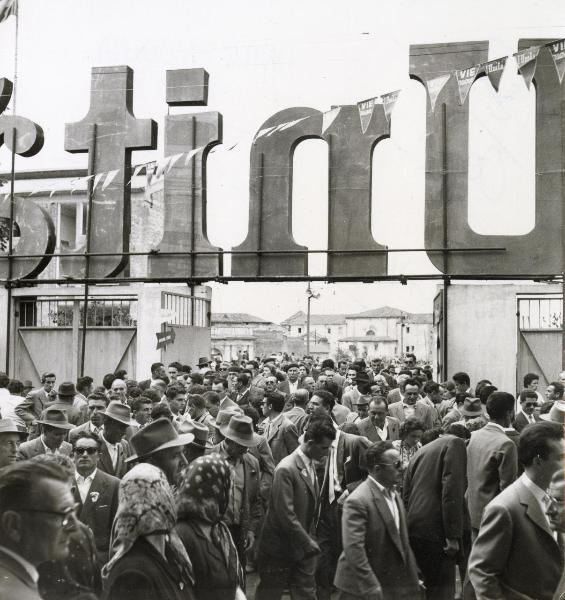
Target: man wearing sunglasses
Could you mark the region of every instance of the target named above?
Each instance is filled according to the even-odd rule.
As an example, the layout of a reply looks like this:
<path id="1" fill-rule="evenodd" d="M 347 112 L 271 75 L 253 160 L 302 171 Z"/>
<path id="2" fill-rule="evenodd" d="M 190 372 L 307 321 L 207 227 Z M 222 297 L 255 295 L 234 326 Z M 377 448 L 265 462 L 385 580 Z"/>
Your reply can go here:
<path id="1" fill-rule="evenodd" d="M 48 561 L 63 561 L 68 557 L 70 536 L 77 528 L 74 503 L 69 484 L 67 474 L 62 467 L 56 464 L 44 464 L 25 461 L 4 468 L 0 480 L 0 589 L 2 598 L 12 599 L 41 600 L 37 585 L 38 577 L 37 567 Z"/>
<path id="2" fill-rule="evenodd" d="M 538 405 L 537 392 L 527 389 L 521 392 L 519 396 L 521 411 L 517 414 L 513 423 L 514 429 L 520 433 L 527 425 L 540 421 L 540 417 L 535 412 L 535 410 Z"/>
<path id="3" fill-rule="evenodd" d="M 75 484 L 72 489 L 75 500 L 78 504 L 78 519 L 90 527 L 94 535 L 97 552 L 98 563 L 101 568 L 108 560 L 111 528 L 118 505 L 119 479 L 104 472 L 97 468 L 102 442 L 96 434 L 82 430 L 73 441 L 73 458 L 76 470 L 75 479 Z"/>

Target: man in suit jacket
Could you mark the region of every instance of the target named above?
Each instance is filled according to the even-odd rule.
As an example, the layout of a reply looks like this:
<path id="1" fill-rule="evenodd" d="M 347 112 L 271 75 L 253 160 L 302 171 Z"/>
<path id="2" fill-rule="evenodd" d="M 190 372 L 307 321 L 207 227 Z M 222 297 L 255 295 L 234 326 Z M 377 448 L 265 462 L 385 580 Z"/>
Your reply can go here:
<path id="1" fill-rule="evenodd" d="M 304 427 L 307 417 L 306 408 L 309 401 L 309 395 L 308 390 L 300 387 L 292 397 L 293 407 L 284 412 L 285 417 L 289 419 L 295 426 L 299 436 L 302 435 Z"/>
<path id="2" fill-rule="evenodd" d="M 292 596 L 306 600 L 316 600 L 315 567 L 320 548 L 314 538 L 319 514 L 319 488 L 314 462 L 326 455 L 336 434 L 333 424 L 326 418 L 311 420 L 304 434 L 303 441 L 295 451 L 280 462 L 275 471 L 270 501 L 257 547 L 258 567 L 260 579 L 255 596 L 256 600 L 280 600 L 286 586 L 290 588 Z"/>
<path id="3" fill-rule="evenodd" d="M 109 559 L 110 536 L 113 522 L 118 506 L 119 479 L 103 472 L 97 466 L 102 443 L 96 434 L 88 432 L 80 432 L 73 442 L 73 455 L 76 471 L 73 493 L 75 500 L 79 505 L 78 518 L 90 528 L 94 534 L 99 567 L 102 567 Z"/>
<path id="4" fill-rule="evenodd" d="M 64 440 L 72 426 L 68 422 L 67 417 L 65 412 L 55 408 L 47 408 L 36 423 L 41 426 L 41 434 L 39 437 L 29 441 L 21 443 L 18 449 L 18 461 L 26 460 L 38 455 L 48 453 L 57 453 L 66 455 L 70 455 L 72 450 L 72 446 Z"/>
<path id="5" fill-rule="evenodd" d="M 209 453 L 217 453 L 227 460 L 232 471 L 233 480 L 229 506 L 224 519 L 229 528 L 242 565 L 245 569 L 246 561 L 246 553 L 254 544 L 261 515 L 260 479 L 260 467 L 257 458 L 248 452 L 249 448 L 257 446 L 261 438 L 253 430 L 253 424 L 251 418 L 236 412 L 225 425 L 220 426 L 220 432 L 224 440 L 210 449 Z M 240 490 L 236 498 L 236 490 Z"/>
<path id="6" fill-rule="evenodd" d="M 516 431 L 521 432 L 527 425 L 541 421 L 540 417 L 535 413 L 535 409 L 538 405 L 537 400 L 537 392 L 530 390 L 523 390 L 519 396 L 521 407 L 521 411 L 516 416 L 513 422 L 513 426 Z"/>
<path id="7" fill-rule="evenodd" d="M 124 439 L 128 427 L 136 424 L 131 418 L 131 408 L 118 401 L 111 401 L 104 413 L 104 424 L 100 436 L 102 444 L 98 465 L 99 469 L 108 474 L 117 477 L 121 479 L 128 469 L 127 460 L 132 454 L 129 443 Z"/>
<path id="8" fill-rule="evenodd" d="M 357 423 L 357 427 L 360 435 L 367 437 L 371 442 L 384 441 L 388 440 L 393 441 L 399 439 L 399 431 L 400 425 L 399 420 L 393 417 L 387 416 L 387 407 L 385 402 L 380 399 L 373 399 L 369 405 L 369 416 Z"/>
<path id="9" fill-rule="evenodd" d="M 93 394 L 87 400 L 87 408 L 89 419 L 87 422 L 70 430 L 68 441 L 72 444 L 80 432 L 89 432 L 98 435 L 102 431 L 104 420 L 104 414 L 108 405 L 108 398 L 102 394 Z"/>
<path id="10" fill-rule="evenodd" d="M 417 564 L 409 544 L 405 512 L 400 498 L 394 488 L 400 478 L 399 454 L 390 441 L 379 441 L 368 447 L 365 457 L 369 475 L 345 501 L 342 520 L 343 550 L 340 557 L 334 582 L 340 593 L 339 600 L 364 600 L 371 597 L 387 600 L 416 600 L 420 594 Z"/>
<path id="11" fill-rule="evenodd" d="M 496 391 L 491 394 L 487 402 L 486 408 L 491 420 L 486 426 L 472 433 L 467 449 L 467 475 L 468 485 L 466 496 L 470 516 L 473 540 L 478 532 L 484 509 L 489 502 L 516 479 L 518 468 L 516 444 L 507 435 L 503 428 L 509 427 L 513 417 L 515 400 L 511 394 Z"/>
<path id="12" fill-rule="evenodd" d="M 279 392 L 283 393 L 285 396 L 289 396 L 297 391 L 300 386 L 299 377 L 299 369 L 298 364 L 294 363 L 290 363 L 286 368 L 287 379 L 284 380 L 278 383 L 277 387 Z"/>
<path id="13" fill-rule="evenodd" d="M 17 463 L 4 468 L 0 480 L 0 496 L 2 500 L 0 514 L 0 598 L 8 600 L 41 600 L 37 585 L 37 570 L 40 565 L 49 561 L 65 561 L 69 556 L 70 537 L 76 530 L 76 518 L 73 511 L 74 504 L 67 473 L 58 464 L 27 462 Z"/>
<path id="14" fill-rule="evenodd" d="M 540 422 L 530 425 L 521 433 L 519 443 L 519 459 L 524 468 L 522 476 L 490 502 L 485 509 L 480 529 L 469 558 L 469 577 L 478 598 L 493 599 L 497 598 L 514 599 L 534 598 L 538 600 L 552 600 L 563 570 L 563 554 L 542 507 L 547 505 L 546 490 L 554 473 L 564 468 L 562 464 L 564 448 L 562 424 L 552 422 Z"/>
<path id="15" fill-rule="evenodd" d="M 409 416 L 413 416 L 420 420 L 424 423 L 425 429 L 429 429 L 433 428 L 436 421 L 436 417 L 433 410 L 429 406 L 419 399 L 419 382 L 414 379 L 408 379 L 403 382 L 403 397 L 401 401 L 388 405 L 389 414 L 397 419 L 401 424 Z"/>
<path id="16" fill-rule="evenodd" d="M 42 387 L 31 391 L 27 394 L 25 400 L 15 408 L 16 415 L 22 419 L 29 426 L 35 423 L 40 417 L 47 405 L 56 398 L 55 385 L 56 377 L 54 373 L 43 373 L 41 377 Z M 31 436 L 36 438 L 37 434 Z"/>
<path id="17" fill-rule="evenodd" d="M 463 439 L 450 435 L 444 435 L 422 447 L 412 459 L 406 470 L 403 487 L 404 502 L 407 509 L 410 543 L 422 574 L 428 600 L 453 600 L 455 592 L 455 557 L 458 553 L 463 532 L 465 478 L 466 472 L 466 448 Z"/>
<path id="18" fill-rule="evenodd" d="M 267 394 L 262 403 L 263 415 L 267 418 L 263 421 L 264 433 L 265 437 L 271 449 L 275 465 L 279 464 L 281 460 L 293 452 L 298 446 L 298 433 L 294 424 L 282 413 L 285 403 L 285 397 L 282 393 L 276 392 L 271 392 Z"/>

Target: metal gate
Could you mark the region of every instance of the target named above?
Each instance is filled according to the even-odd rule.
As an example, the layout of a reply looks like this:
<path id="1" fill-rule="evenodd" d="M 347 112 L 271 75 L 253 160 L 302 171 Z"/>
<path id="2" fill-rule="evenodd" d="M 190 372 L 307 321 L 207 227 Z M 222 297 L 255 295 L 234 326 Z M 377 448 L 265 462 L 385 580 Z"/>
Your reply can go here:
<path id="1" fill-rule="evenodd" d="M 518 330 L 517 367 L 517 392 L 523 390 L 523 378 L 525 374 L 531 372 L 539 374 L 539 388 L 542 395 L 549 382 L 556 380 L 561 369 L 563 319 L 562 314 L 562 296 L 557 294 L 517 296 L 517 326 Z"/>
<path id="2" fill-rule="evenodd" d="M 14 377 L 21 380 L 31 379 L 35 385 L 39 382 L 41 373 L 48 371 L 56 373 L 58 381 L 77 381 L 84 320 L 84 301 L 77 297 L 65 297 L 45 296 L 33 298 L 25 297 L 15 299 L 15 317 L 16 331 L 14 347 L 15 352 Z M 125 297 L 93 297 L 88 301 L 87 316 L 85 374 L 90 375 L 96 382 L 100 382 L 105 374 L 121 369 L 126 369 L 130 377 L 135 377 L 137 317 L 137 299 Z"/>

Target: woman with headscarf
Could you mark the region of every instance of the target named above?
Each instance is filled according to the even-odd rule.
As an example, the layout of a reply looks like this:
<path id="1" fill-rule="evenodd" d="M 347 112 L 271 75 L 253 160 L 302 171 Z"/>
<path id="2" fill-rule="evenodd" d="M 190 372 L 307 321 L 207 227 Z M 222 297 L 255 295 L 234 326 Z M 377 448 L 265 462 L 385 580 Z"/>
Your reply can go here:
<path id="1" fill-rule="evenodd" d="M 114 523 L 112 548 L 115 553 L 102 570 L 106 600 L 194 600 L 192 566 L 184 547 L 174 530 L 177 513 L 173 494 L 164 473 L 155 466 L 141 462 L 128 472 L 120 482 L 119 504 Z"/>
<path id="2" fill-rule="evenodd" d="M 178 519 L 176 530 L 185 547 L 192 562 L 194 573 L 194 590 L 198 600 L 231 600 L 245 598 L 243 592 L 244 576 L 238 558 L 237 551 L 227 526 L 222 520 L 228 506 L 231 482 L 231 471 L 226 461 L 216 453 L 195 459 L 182 473 L 177 497 Z"/>

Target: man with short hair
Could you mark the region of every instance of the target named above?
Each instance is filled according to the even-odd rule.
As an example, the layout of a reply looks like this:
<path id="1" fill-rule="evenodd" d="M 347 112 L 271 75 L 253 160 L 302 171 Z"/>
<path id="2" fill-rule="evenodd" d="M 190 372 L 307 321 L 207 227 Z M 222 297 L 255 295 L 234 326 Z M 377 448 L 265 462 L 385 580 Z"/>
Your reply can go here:
<path id="1" fill-rule="evenodd" d="M 534 598 L 538 600 L 552 600 L 563 571 L 563 553 L 545 514 L 548 505 L 546 491 L 555 472 L 563 469 L 564 440 L 562 424 L 551 422 L 538 422 L 526 427 L 520 435 L 518 452 L 519 460 L 524 468 L 524 473 L 489 503 L 485 509 L 479 532 L 472 549 L 469 560 L 469 577 L 478 598 Z"/>
<path id="2" fill-rule="evenodd" d="M 167 370 L 168 368 L 168 376 L 171 383 L 175 383 L 177 380 L 182 369 L 182 365 L 178 362 L 177 363 L 176 361 L 169 364 Z"/>
<path id="3" fill-rule="evenodd" d="M 473 391 L 470 386 L 470 379 L 469 375 L 465 372 L 457 372 L 451 377 L 455 385 L 456 392 L 461 393 L 466 393 L 472 396 L 474 395 Z"/>
<path id="4" fill-rule="evenodd" d="M 206 402 L 203 396 L 196 394 L 189 394 L 188 401 L 187 411 L 193 422 L 202 424 L 207 427 L 209 434 L 209 442 L 213 443 L 215 432 L 214 421 L 206 407 Z"/>
<path id="5" fill-rule="evenodd" d="M 453 600 L 455 592 L 455 561 L 460 549 L 463 532 L 464 515 L 466 511 L 464 499 L 466 472 L 466 449 L 464 440 L 453 435 L 443 435 L 422 447 L 411 460 L 405 472 L 403 487 L 403 495 L 404 503 L 407 508 L 408 528 L 410 543 L 420 569 L 428 600 Z"/>
<path id="6" fill-rule="evenodd" d="M 561 547 L 563 547 L 563 537 L 565 533 L 565 478 L 563 469 L 561 467 L 552 477 L 548 491 L 548 501 L 546 511 L 546 515 L 549 521 L 551 529 L 561 542 Z M 554 595 L 554 600 L 562 600 L 565 596 L 565 570 L 563 573 Z"/>
<path id="7" fill-rule="evenodd" d="M 398 387 L 392 389 L 388 392 L 386 401 L 389 406 L 393 404 L 402 400 L 402 395 L 400 387 L 403 385 L 406 380 L 412 377 L 411 370 L 401 370 L 398 374 L 396 381 Z"/>
<path id="8" fill-rule="evenodd" d="M 417 564 L 409 544 L 405 512 L 401 500 L 396 491 L 396 486 L 401 480 L 400 455 L 390 441 L 380 441 L 370 445 L 365 455 L 369 476 L 345 500 L 342 519 L 343 549 L 338 564 L 334 582 L 339 591 L 339 600 L 365 600 L 371 598 L 381 598 L 385 600 L 413 600 L 421 596 Z"/>
<path id="9" fill-rule="evenodd" d="M 103 430 L 99 433 L 102 443 L 98 468 L 110 475 L 117 477 L 121 479 L 127 470 L 126 460 L 130 455 L 131 451 L 128 443 L 124 438 L 129 427 L 136 424 L 131 418 L 131 410 L 129 406 L 125 405 L 118 401 L 111 401 L 103 414 Z"/>
<path id="10" fill-rule="evenodd" d="M 292 396 L 293 402 L 293 406 L 283 414 L 295 425 L 299 436 L 303 434 L 304 424 L 307 418 L 306 408 L 309 401 L 309 394 L 307 390 L 303 388 L 299 388 L 296 393 Z"/>
<path id="11" fill-rule="evenodd" d="M 293 362 L 286 366 L 286 370 L 287 378 L 279 383 L 277 387 L 279 391 L 285 395 L 289 396 L 297 391 L 300 385 L 299 378 L 299 369 L 298 364 Z"/>
<path id="12" fill-rule="evenodd" d="M 47 408 L 43 413 L 37 423 L 40 427 L 41 435 L 37 438 L 21 443 L 18 450 L 18 460 L 26 460 L 40 454 L 57 454 L 71 455 L 72 447 L 68 442 L 64 441 L 69 431 L 73 426 L 69 423 L 65 412 L 56 408 Z"/>
<path id="13" fill-rule="evenodd" d="M 48 408 L 56 408 L 66 412 L 69 423 L 75 426 L 79 426 L 88 420 L 88 412 L 87 403 L 80 400 L 75 406 L 76 393 L 76 389 L 73 382 L 62 382 L 59 386 L 56 399 L 48 404 Z"/>
<path id="14" fill-rule="evenodd" d="M 387 416 L 387 407 L 385 401 L 381 399 L 374 399 L 369 403 L 368 410 L 368 416 L 357 423 L 357 427 L 359 434 L 368 438 L 371 442 L 386 441 L 386 440 L 393 441 L 399 439 L 400 421 L 393 417 Z"/>
<path id="15" fill-rule="evenodd" d="M 413 378 L 407 378 L 400 384 L 401 400 L 388 406 L 389 414 L 397 419 L 402 424 L 407 417 L 411 416 L 415 417 L 423 422 L 425 429 L 432 429 L 436 420 L 432 409 L 419 399 L 420 394 L 419 385 L 419 381 Z"/>
<path id="16" fill-rule="evenodd" d="M 214 380 L 212 387 L 212 390 L 220 395 L 221 401 L 220 399 L 219 410 L 226 410 L 232 408 L 236 408 L 241 410 L 238 404 L 232 400 L 229 396 L 229 390 L 228 392 L 229 383 L 227 379 L 222 377 L 219 377 Z"/>
<path id="17" fill-rule="evenodd" d="M 133 454 L 125 459 L 127 464 L 134 462 L 152 464 L 163 471 L 170 485 L 175 486 L 178 474 L 187 464 L 182 448 L 194 440 L 194 434 L 188 433 L 178 434 L 172 423 L 167 418 L 159 418 L 151 422 L 134 434 L 130 440 L 131 447 Z"/>
<path id="18" fill-rule="evenodd" d="M 179 425 L 182 420 L 182 416 L 186 410 L 187 396 L 185 388 L 177 383 L 174 383 L 167 386 L 165 394 L 166 396 L 166 401 L 174 417 L 174 424 Z"/>
<path id="19" fill-rule="evenodd" d="M 9 419 L 0 419 L 0 469 L 16 462 L 18 457 L 18 449 L 21 443 L 27 439 L 27 433 L 23 427 L 18 427 L 16 423 Z"/>
<path id="20" fill-rule="evenodd" d="M 513 483 L 516 478 L 518 469 L 516 444 L 506 434 L 505 429 L 510 426 L 514 413 L 515 398 L 509 393 L 496 391 L 489 396 L 486 406 L 490 421 L 482 428 L 472 432 L 467 448 L 467 476 L 468 484 L 466 496 L 470 517 L 472 536 L 474 540 L 478 532 L 483 512 L 487 504 L 503 490 Z"/>
<path id="21" fill-rule="evenodd" d="M 112 381 L 110 388 L 108 392 L 108 397 L 110 401 L 118 401 L 123 404 L 127 404 L 127 385 L 125 381 L 117 378 Z"/>
<path id="22" fill-rule="evenodd" d="M 70 538 L 77 526 L 73 500 L 67 472 L 60 465 L 28 462 L 12 464 L 4 469 L 0 478 L 0 594 L 7 600 L 41 600 L 37 585 L 39 577 L 37 569 L 40 565 L 49 561 L 62 561 L 68 559 Z"/>
<path id="23" fill-rule="evenodd" d="M 42 374 L 41 379 L 42 387 L 31 391 L 27 395 L 24 401 L 16 407 L 15 412 L 29 426 L 34 424 L 41 415 L 49 403 L 55 400 L 56 394 L 54 387 L 56 380 L 55 373 L 47 372 Z M 30 433 L 35 438 L 35 430 Z"/>
<path id="24" fill-rule="evenodd" d="M 141 395 L 132 402 L 132 416 L 138 425 L 131 426 L 135 429 L 134 433 L 147 424 L 151 419 L 152 403 L 150 399 Z"/>
<path id="25" fill-rule="evenodd" d="M 294 424 L 287 418 L 283 412 L 285 401 L 285 397 L 282 393 L 274 392 L 269 392 L 262 401 L 262 411 L 265 418 L 262 424 L 265 438 L 270 447 L 275 464 L 276 465 L 284 458 L 293 452 L 298 446 L 298 433 Z"/>
<path id="26" fill-rule="evenodd" d="M 549 384 L 546 390 L 546 400 L 540 408 L 540 414 L 548 414 L 555 402 L 563 400 L 564 393 L 565 391 L 565 387 L 562 383 L 554 381 Z"/>
<path id="27" fill-rule="evenodd" d="M 540 421 L 540 417 L 534 412 L 538 404 L 537 392 L 531 389 L 524 389 L 519 396 L 521 411 L 514 417 L 513 426 L 516 431 L 520 432 L 528 425 Z"/>
<path id="28" fill-rule="evenodd" d="M 87 413 L 89 420 L 83 424 L 70 430 L 69 435 L 69 441 L 72 445 L 74 438 L 82 431 L 87 431 L 98 435 L 102 428 L 104 420 L 104 413 L 108 404 L 108 398 L 103 394 L 94 393 L 89 396 L 87 400 Z"/>
<path id="29" fill-rule="evenodd" d="M 93 377 L 87 376 L 77 378 L 76 391 L 77 389 L 77 396 L 86 402 L 89 395 L 93 392 L 94 388 L 94 382 Z"/>
<path id="30" fill-rule="evenodd" d="M 146 380 L 140 381 L 138 387 L 143 390 L 148 389 L 154 381 L 158 380 L 162 380 L 166 375 L 165 369 L 163 363 L 159 362 L 156 362 L 151 365 L 150 369 L 151 373 L 151 378 Z"/>
<path id="31" fill-rule="evenodd" d="M 80 431 L 73 441 L 73 458 L 76 470 L 75 477 L 75 485 L 72 490 L 75 501 L 79 504 L 78 513 L 78 518 L 92 530 L 95 539 L 97 554 L 97 561 L 100 568 L 108 561 L 112 525 L 118 506 L 119 479 L 105 473 L 98 468 L 98 464 L 102 442 L 96 434 L 86 431 Z"/>
<path id="32" fill-rule="evenodd" d="M 209 391 L 202 394 L 205 401 L 206 410 L 207 410 L 213 419 L 215 419 L 220 409 L 220 395 L 213 391 Z"/>
<path id="33" fill-rule="evenodd" d="M 302 388 L 307 390 L 310 396 L 312 395 L 316 387 L 316 383 L 313 377 L 309 375 L 302 380 L 301 387 Z"/>
<path id="34" fill-rule="evenodd" d="M 10 419 L 19 425 L 26 428 L 26 422 L 16 414 L 16 409 L 24 400 L 22 395 L 24 387 L 22 382 L 17 380 L 10 380 L 5 373 L 0 373 L 0 416 L 4 419 Z"/>
<path id="35" fill-rule="evenodd" d="M 257 565 L 260 579 L 255 596 L 256 600 L 280 600 L 286 587 L 290 589 L 291 597 L 303 600 L 316 600 L 316 585 L 315 578 L 316 558 L 321 550 L 314 538 L 318 520 L 319 488 L 315 463 L 327 455 L 336 434 L 331 420 L 327 418 L 312 419 L 307 427 L 301 445 L 290 455 L 281 461 L 275 471 L 270 500 L 261 534 L 257 546 Z"/>

